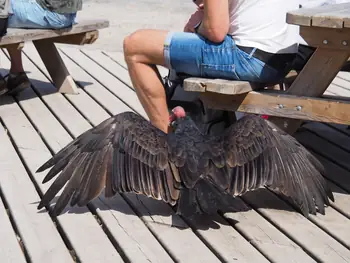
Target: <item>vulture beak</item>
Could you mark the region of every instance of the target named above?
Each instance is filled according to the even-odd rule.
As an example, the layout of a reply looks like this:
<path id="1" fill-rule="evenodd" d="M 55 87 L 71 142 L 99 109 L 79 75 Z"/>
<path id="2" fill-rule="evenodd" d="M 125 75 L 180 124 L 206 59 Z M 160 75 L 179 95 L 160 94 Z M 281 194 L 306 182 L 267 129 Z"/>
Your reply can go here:
<path id="1" fill-rule="evenodd" d="M 182 107 L 178 106 L 176 107 L 169 112 L 169 125 L 173 125 L 172 124 L 176 119 L 180 118 L 184 118 L 186 115 L 185 111 Z"/>
<path id="2" fill-rule="evenodd" d="M 172 110 L 169 114 L 169 124 L 170 126 L 172 122 L 175 121 L 176 117 L 174 112 Z"/>

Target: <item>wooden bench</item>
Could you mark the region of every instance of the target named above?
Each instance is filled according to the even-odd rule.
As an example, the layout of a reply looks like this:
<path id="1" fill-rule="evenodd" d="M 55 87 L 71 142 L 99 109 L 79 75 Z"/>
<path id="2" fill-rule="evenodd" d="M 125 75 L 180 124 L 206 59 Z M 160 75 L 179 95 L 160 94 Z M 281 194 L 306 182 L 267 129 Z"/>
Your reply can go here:
<path id="1" fill-rule="evenodd" d="M 302 120 L 310 120 L 333 123 L 350 124 L 350 101 L 346 98 L 322 96 L 349 57 L 350 51 L 350 3 L 346 3 L 306 9 L 300 9 L 287 14 L 287 23 L 300 26 L 300 34 L 309 45 L 317 48 L 315 52 L 300 73 L 290 77 L 290 87 L 286 90 L 270 90 L 263 86 L 252 83 L 239 81 L 215 80 L 189 78 L 184 81 L 184 90 L 202 92 L 200 96 L 204 103 L 209 107 L 214 109 L 271 115 L 269 119 L 290 133 L 294 133 L 300 125 Z"/>
<path id="2" fill-rule="evenodd" d="M 21 49 L 26 41 L 32 41 L 47 69 L 56 87 L 60 93 L 79 94 L 78 89 L 74 81 L 70 75 L 54 43 L 61 43 L 78 45 L 91 44 L 97 40 L 99 35 L 99 29 L 106 28 L 109 26 L 109 21 L 105 20 L 88 20 L 84 21 L 80 21 L 72 27 L 58 30 L 36 29 L 17 29 L 9 28 L 7 34 L 0 39 L 0 48 L 14 48 Z"/>

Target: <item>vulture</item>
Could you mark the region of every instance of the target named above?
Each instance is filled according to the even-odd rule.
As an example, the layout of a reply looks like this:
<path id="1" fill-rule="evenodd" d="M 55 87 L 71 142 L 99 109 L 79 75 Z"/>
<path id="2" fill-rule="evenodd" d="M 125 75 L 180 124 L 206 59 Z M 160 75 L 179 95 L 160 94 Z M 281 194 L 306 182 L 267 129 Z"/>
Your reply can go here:
<path id="1" fill-rule="evenodd" d="M 201 132 L 191 118 L 182 107 L 178 106 L 171 110 L 169 122 L 172 132 L 165 133 L 154 126 L 146 119 L 132 112 L 124 112 L 107 119 L 79 136 L 61 150 L 39 168 L 37 173 L 52 167 L 42 181 L 46 183 L 58 175 L 42 198 L 37 209 L 48 207 L 58 192 L 63 189 L 52 210 L 52 216 L 59 216 L 66 206 L 84 206 L 100 195 L 104 189 L 107 199 L 119 193 L 131 192 L 168 203 L 176 209 L 176 213 L 185 216 L 216 213 L 228 197 L 233 198 L 255 190 L 264 187 L 291 200 L 305 217 L 316 213 L 317 208 L 320 214 L 325 214 L 325 206 L 330 204 L 329 199 L 334 202 L 334 197 L 324 177 L 324 167 L 314 156 L 295 139 L 267 120 L 255 115 L 247 115 L 230 125 L 220 134 L 212 135 Z"/>

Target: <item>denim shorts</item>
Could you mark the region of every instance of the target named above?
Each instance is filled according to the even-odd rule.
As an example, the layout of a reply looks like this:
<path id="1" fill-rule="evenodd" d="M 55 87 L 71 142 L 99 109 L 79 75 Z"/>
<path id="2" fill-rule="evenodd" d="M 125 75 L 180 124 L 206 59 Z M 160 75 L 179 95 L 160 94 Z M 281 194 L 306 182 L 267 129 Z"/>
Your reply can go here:
<path id="1" fill-rule="evenodd" d="M 256 82 L 269 82 L 282 79 L 285 73 L 275 69 L 266 64 L 262 61 L 252 56 L 255 49 L 249 54 L 238 48 L 231 36 L 227 35 L 222 43 L 217 44 L 206 39 L 197 34 L 184 32 L 169 32 L 164 43 L 164 53 L 166 65 L 169 69 L 173 69 L 178 73 L 184 73 L 195 77 L 218 78 L 233 80 L 238 80 Z"/>
<path id="2" fill-rule="evenodd" d="M 8 28 L 25 28 L 48 29 L 58 29 L 63 28 L 70 27 L 75 23 L 76 14 L 59 14 L 43 8 L 38 4 L 36 0 L 11 0 L 10 13 L 8 24 Z"/>

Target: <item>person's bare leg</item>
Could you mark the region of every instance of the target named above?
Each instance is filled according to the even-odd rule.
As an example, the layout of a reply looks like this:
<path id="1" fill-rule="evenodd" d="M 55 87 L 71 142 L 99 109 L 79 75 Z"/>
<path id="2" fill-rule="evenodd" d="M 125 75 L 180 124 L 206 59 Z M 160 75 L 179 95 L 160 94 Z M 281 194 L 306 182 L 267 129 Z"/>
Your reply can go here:
<path id="1" fill-rule="evenodd" d="M 152 124 L 164 132 L 168 132 L 169 113 L 166 101 L 166 96 L 161 77 L 155 65 L 160 65 L 165 66 L 165 60 L 163 52 L 164 48 L 164 42 L 168 31 L 152 30 L 139 30 L 124 39 L 124 54 L 131 80 L 138 97 Z"/>
<path id="2" fill-rule="evenodd" d="M 8 51 L 11 59 L 11 66 L 10 73 L 14 73 L 14 74 L 22 72 L 24 72 L 22 61 L 22 57 L 21 50 L 16 47 L 10 47 L 12 48 L 7 48 Z"/>

